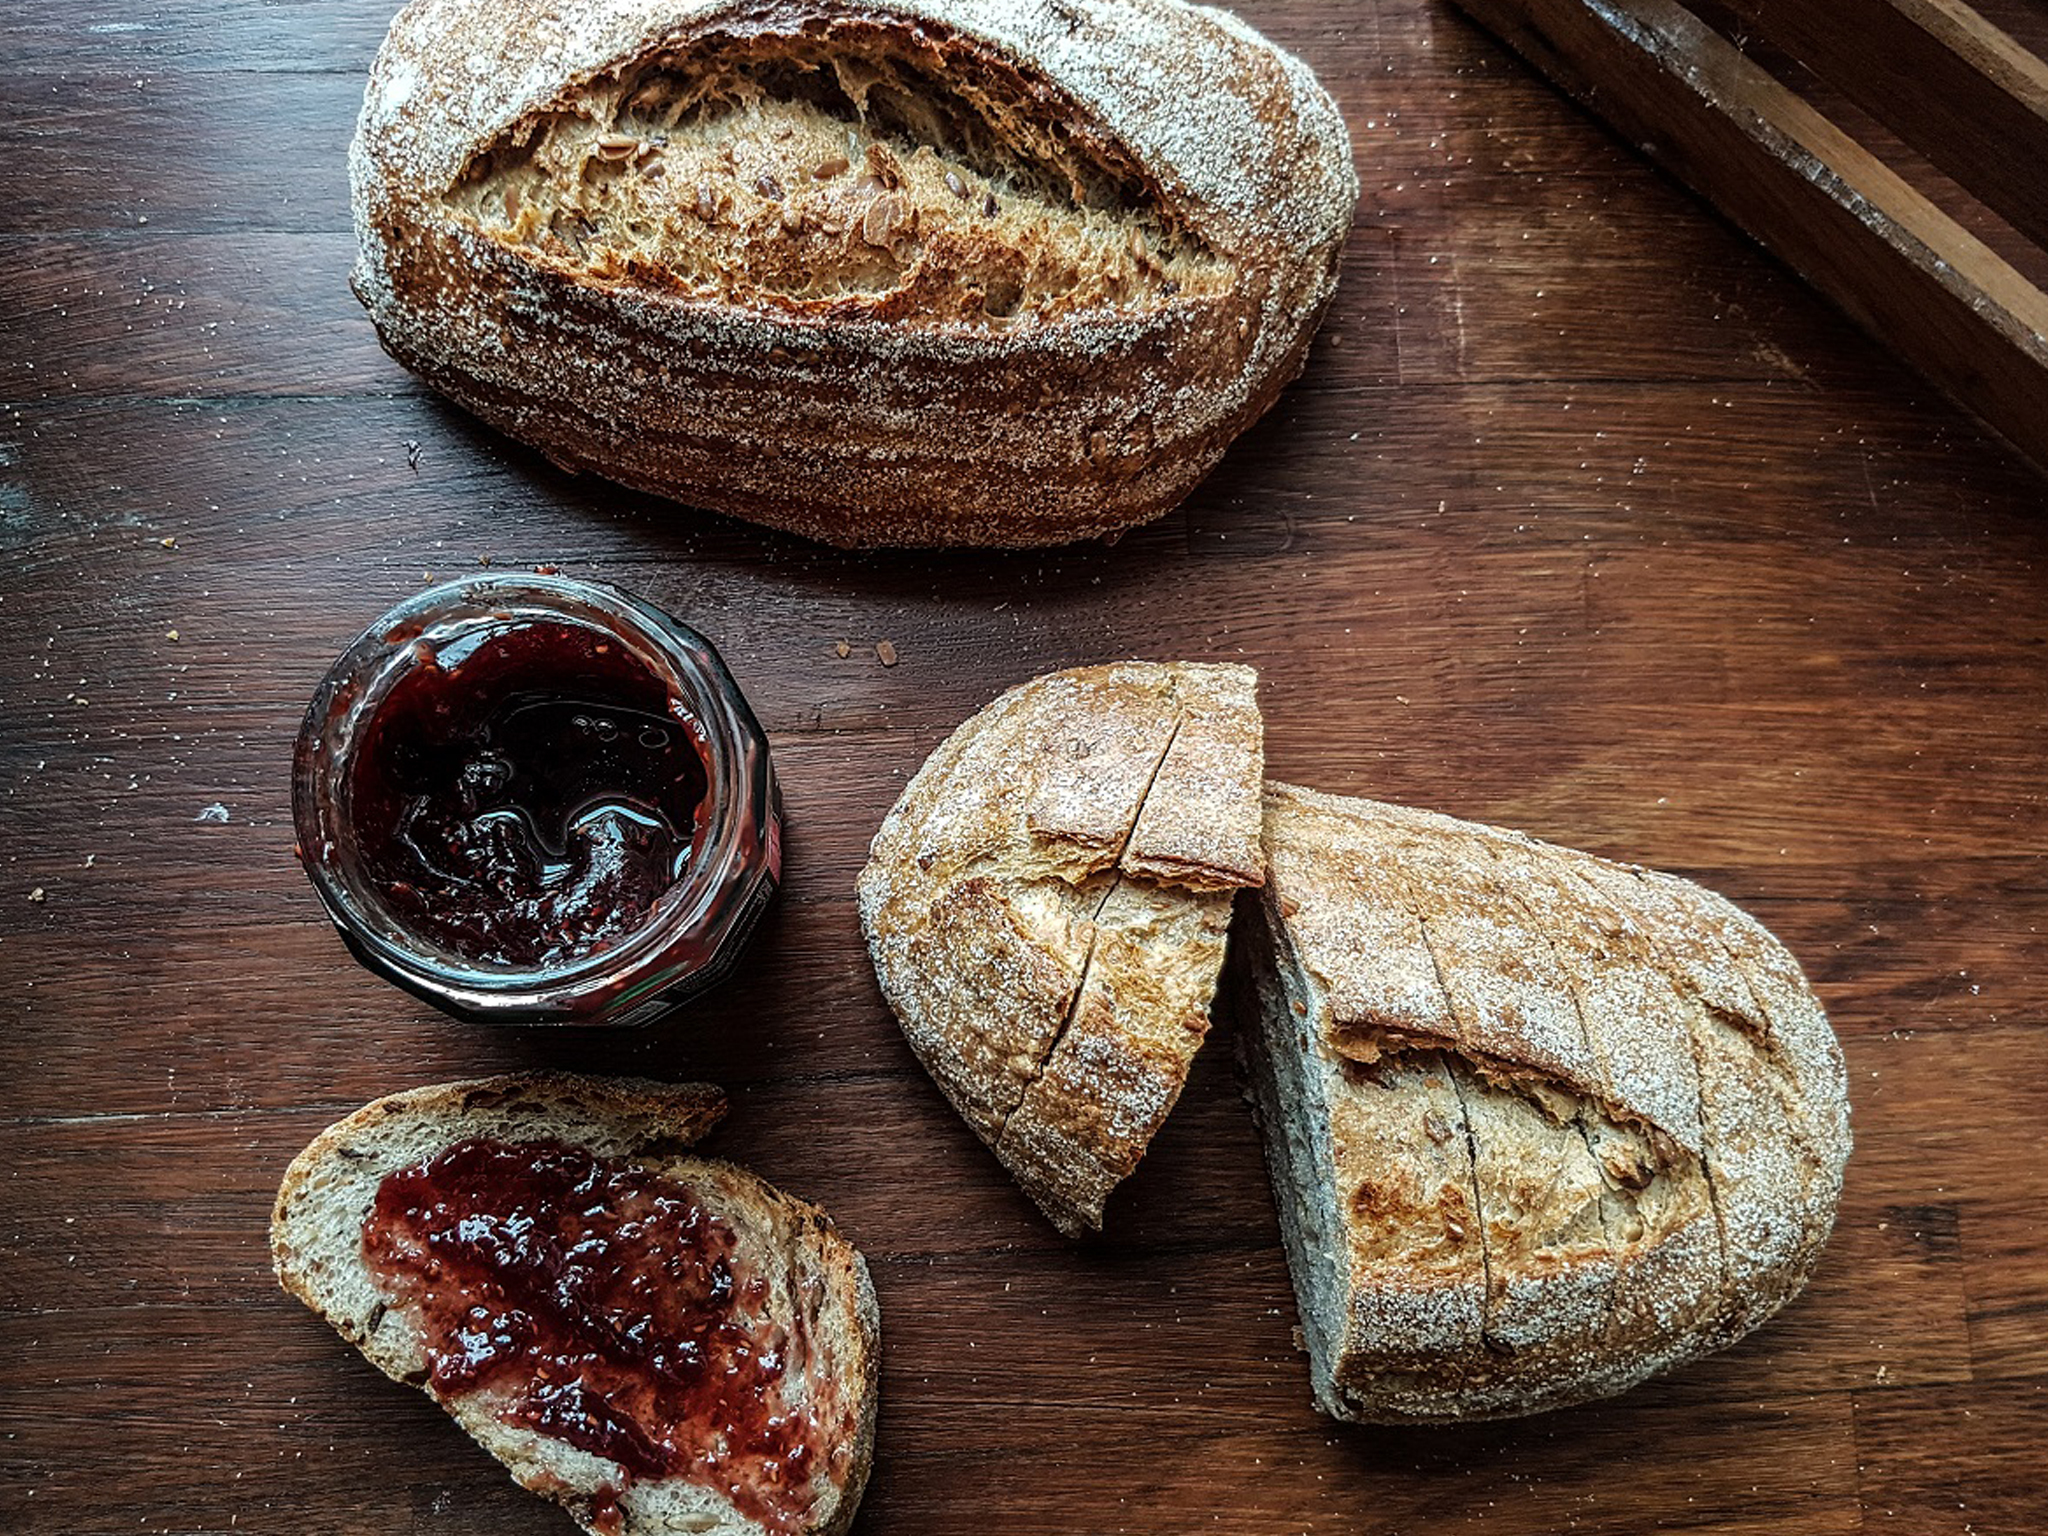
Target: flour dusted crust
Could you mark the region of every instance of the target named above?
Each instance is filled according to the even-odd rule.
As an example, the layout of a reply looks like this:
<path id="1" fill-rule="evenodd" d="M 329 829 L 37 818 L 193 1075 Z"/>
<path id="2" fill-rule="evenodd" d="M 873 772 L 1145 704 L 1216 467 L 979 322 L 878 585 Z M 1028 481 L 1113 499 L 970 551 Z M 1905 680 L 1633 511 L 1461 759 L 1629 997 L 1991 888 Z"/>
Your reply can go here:
<path id="1" fill-rule="evenodd" d="M 1263 879 L 1258 817 L 1263 734 L 1250 668 L 1223 665 L 1126 663 L 1048 674 L 1003 694 L 936 749 L 880 827 L 858 889 L 861 918 L 883 992 L 914 1050 L 951 1101 L 1052 1221 L 1071 1236 L 1101 1225 L 1105 1197 L 1132 1171 L 1177 1098 L 1207 1027 L 1235 891 Z"/>
<path id="2" fill-rule="evenodd" d="M 852 1522 L 872 1460 L 879 1381 L 879 1312 L 866 1264 L 824 1213 L 731 1164 L 681 1155 L 724 1116 L 725 1096 L 713 1086 L 530 1072 L 422 1087 L 381 1098 L 325 1130 L 293 1161 L 281 1184 L 270 1228 L 274 1266 L 284 1288 L 325 1319 L 385 1375 L 430 1392 L 423 1338 L 401 1309 L 389 1306 L 361 1257 L 364 1224 L 383 1178 L 471 1137 L 558 1142 L 633 1164 L 685 1186 L 738 1236 L 742 1255 L 774 1277 L 767 1306 L 798 1341 L 784 1386 L 825 1422 L 844 1422 L 843 1452 L 817 1472 L 811 1516 L 801 1529 L 776 1536 L 839 1536 Z M 523 1485 L 563 1505 L 592 1536 L 764 1536 L 764 1526 L 738 1511 L 720 1490 L 682 1478 L 630 1482 L 610 1460 L 501 1419 L 480 1394 L 435 1400 Z M 606 1491 L 620 1489 L 614 1510 L 603 1507 Z"/>
<path id="3" fill-rule="evenodd" d="M 1358 190 L 1342 118 L 1306 67 L 1224 12 L 1164 0 L 550 0 L 413 0 L 398 16 L 374 66 L 350 162 L 360 253 L 352 281 L 391 353 L 463 406 L 567 466 L 842 545 L 1044 545 L 1112 531 L 1158 516 L 1182 498 L 1298 371 L 1334 278 Z M 715 113 L 690 104 L 691 81 L 731 75 Z"/>
<path id="4" fill-rule="evenodd" d="M 1505 1417 L 1602 1397 L 1741 1337 L 1801 1290 L 1831 1229 L 1849 1145 L 1845 1073 L 1838 1045 L 1795 962 L 1764 929 L 1723 899 L 1685 881 L 1435 814 L 1271 784 L 1265 806 L 1268 885 L 1240 930 L 1259 1027 L 1251 1042 L 1255 1084 L 1320 1406 L 1339 1418 L 1389 1422 Z"/>

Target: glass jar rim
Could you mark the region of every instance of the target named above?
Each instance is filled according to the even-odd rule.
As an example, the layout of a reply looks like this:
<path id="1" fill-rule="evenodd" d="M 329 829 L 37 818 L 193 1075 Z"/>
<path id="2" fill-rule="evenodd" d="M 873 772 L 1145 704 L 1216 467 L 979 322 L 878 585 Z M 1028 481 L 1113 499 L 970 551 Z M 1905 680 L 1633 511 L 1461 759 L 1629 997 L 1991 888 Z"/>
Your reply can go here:
<path id="1" fill-rule="evenodd" d="M 767 832 L 761 806 L 751 814 L 725 814 L 756 799 L 746 742 L 766 740 L 716 647 L 700 633 L 652 604 L 608 584 L 555 575 L 523 572 L 459 578 L 425 589 L 385 612 L 348 646 L 322 679 L 304 716 L 294 755 L 294 820 L 303 862 L 323 903 L 352 946 L 361 946 L 391 978 L 442 1003 L 483 1015 L 551 1015 L 600 985 L 618 989 L 617 1005 L 630 1005 L 637 990 L 652 1000 L 678 978 L 664 962 L 675 940 L 702 929 L 715 931 L 719 905 L 745 911 L 765 871 L 735 893 L 731 876 Z M 637 923 L 602 948 L 551 966 L 513 967 L 479 963 L 415 933 L 336 857 L 354 831 L 349 800 L 351 749 L 396 682 L 450 640 L 489 626 L 549 618 L 604 630 L 662 682 L 701 727 L 708 808 L 686 869 Z"/>

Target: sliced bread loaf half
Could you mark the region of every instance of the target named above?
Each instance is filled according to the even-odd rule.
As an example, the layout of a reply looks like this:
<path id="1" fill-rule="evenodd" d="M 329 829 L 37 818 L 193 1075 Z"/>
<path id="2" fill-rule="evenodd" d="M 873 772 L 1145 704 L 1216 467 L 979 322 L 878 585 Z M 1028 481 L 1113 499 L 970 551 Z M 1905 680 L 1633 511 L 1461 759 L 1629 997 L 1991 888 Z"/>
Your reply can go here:
<path id="1" fill-rule="evenodd" d="M 585 1530 L 605 1536 L 809 1536 L 846 1530 L 859 1499 L 871 1459 L 878 1385 L 879 1312 L 865 1263 L 821 1212 L 732 1165 L 679 1155 L 723 1115 L 723 1094 L 709 1087 L 535 1073 L 422 1087 L 378 1100 L 321 1133 L 289 1167 L 274 1210 L 271 1245 L 279 1279 L 390 1378 L 422 1388 L 525 1486 L 564 1505 Z"/>
<path id="2" fill-rule="evenodd" d="M 1338 1418 L 1387 1422 L 1507 1417 L 1602 1397 L 1741 1337 L 1801 1290 L 1831 1229 L 1849 1145 L 1844 1064 L 1837 1042 L 1793 958 L 1761 926 L 1720 897 L 1689 882 L 1426 812 L 1270 784 L 1264 813 L 1269 882 L 1240 922 L 1253 1078 L 1319 1406 Z"/>
<path id="3" fill-rule="evenodd" d="M 1100 1227 L 1107 1194 L 1132 1172 L 1177 1099 L 1208 1026 L 1235 889 L 1260 883 L 1259 802 L 1263 734 L 1251 669 L 1228 665 L 1123 663 L 1050 674 L 1012 689 L 964 724 L 932 754 L 883 823 L 858 886 L 861 917 L 883 992 L 916 1053 L 951 1101 L 1053 1223 L 1070 1236 Z"/>

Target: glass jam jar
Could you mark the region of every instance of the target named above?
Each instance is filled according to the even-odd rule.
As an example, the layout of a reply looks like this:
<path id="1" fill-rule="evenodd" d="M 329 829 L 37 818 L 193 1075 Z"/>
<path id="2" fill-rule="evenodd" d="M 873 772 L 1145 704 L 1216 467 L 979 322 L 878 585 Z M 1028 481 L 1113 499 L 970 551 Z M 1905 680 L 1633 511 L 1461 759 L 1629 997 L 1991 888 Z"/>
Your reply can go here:
<path id="1" fill-rule="evenodd" d="M 644 1024 L 726 976 L 781 880 L 781 807 L 765 735 L 715 648 L 704 637 L 651 605 L 611 587 L 554 576 L 502 575 L 442 583 L 386 612 L 336 662 L 313 697 L 295 748 L 294 817 L 301 860 L 349 949 L 368 968 L 459 1018 L 506 1023 Z"/>

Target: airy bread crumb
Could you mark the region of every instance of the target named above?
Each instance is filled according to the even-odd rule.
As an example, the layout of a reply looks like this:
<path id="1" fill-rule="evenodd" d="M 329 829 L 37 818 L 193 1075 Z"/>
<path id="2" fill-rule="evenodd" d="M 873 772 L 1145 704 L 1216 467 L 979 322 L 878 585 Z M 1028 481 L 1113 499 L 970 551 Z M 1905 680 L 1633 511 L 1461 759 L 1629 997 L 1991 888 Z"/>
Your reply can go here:
<path id="1" fill-rule="evenodd" d="M 1134 175 L 989 84 L 951 77 L 921 60 L 897 33 L 840 31 L 828 50 L 818 36 L 731 46 L 710 60 L 653 59 L 583 83 L 540 118 L 522 123 L 476 157 L 448 201 L 495 239 L 545 254 L 595 279 L 638 281 L 741 307 L 771 298 L 814 302 L 902 293 L 900 324 L 1001 326 L 1046 321 L 1102 307 L 1135 313 L 1180 294 L 1220 294 L 1237 279 L 1236 268 L 1187 232 Z"/>

